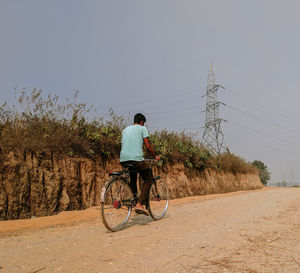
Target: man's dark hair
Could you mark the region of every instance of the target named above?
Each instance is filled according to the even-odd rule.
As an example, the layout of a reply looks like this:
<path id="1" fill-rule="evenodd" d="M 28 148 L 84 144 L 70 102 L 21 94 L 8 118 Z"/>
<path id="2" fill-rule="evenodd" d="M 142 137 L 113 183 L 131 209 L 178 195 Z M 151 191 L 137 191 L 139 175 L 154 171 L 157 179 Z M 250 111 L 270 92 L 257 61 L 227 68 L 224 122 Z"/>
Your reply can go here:
<path id="1" fill-rule="evenodd" d="M 144 115 L 140 113 L 137 113 L 134 117 L 134 123 L 140 124 L 143 120 L 144 124 L 146 121 L 146 119 Z"/>

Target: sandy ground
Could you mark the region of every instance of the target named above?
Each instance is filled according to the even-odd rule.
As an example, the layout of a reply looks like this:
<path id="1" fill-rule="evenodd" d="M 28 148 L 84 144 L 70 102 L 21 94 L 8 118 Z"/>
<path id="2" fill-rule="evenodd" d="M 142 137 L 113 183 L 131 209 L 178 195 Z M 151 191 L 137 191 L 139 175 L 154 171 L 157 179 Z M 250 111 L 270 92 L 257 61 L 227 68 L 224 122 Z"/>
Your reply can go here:
<path id="1" fill-rule="evenodd" d="M 164 272 L 300 272 L 300 188 L 266 188 L 261 190 L 232 193 L 228 194 L 194 197 L 172 200 L 166 217 L 159 221 L 153 221 L 150 217 L 133 214 L 126 230 L 114 233 L 108 232 L 104 227 L 99 216 L 99 208 L 95 207 L 84 211 L 65 212 L 55 216 L 24 220 L 0 222 L 0 273 L 73 272 L 95 273 L 104 272 Z"/>

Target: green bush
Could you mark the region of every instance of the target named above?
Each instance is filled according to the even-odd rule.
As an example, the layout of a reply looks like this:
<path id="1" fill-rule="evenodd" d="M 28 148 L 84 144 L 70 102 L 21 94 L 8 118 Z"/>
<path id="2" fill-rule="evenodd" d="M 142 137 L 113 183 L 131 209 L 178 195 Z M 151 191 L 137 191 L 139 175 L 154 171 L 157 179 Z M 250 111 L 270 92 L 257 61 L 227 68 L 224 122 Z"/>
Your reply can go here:
<path id="1" fill-rule="evenodd" d="M 267 185 L 267 183 L 270 179 L 271 178 L 271 174 L 268 169 L 268 168 L 262 161 L 258 160 L 254 160 L 252 163 L 252 167 L 253 166 L 257 169 L 261 182 L 265 185 Z"/>
<path id="2" fill-rule="evenodd" d="M 203 146 L 199 141 L 195 141 L 192 135 L 185 134 L 184 132 L 179 133 L 171 132 L 165 130 L 161 131 L 156 131 L 150 138 L 150 142 L 153 143 L 157 153 L 161 156 L 163 162 L 168 163 L 183 162 L 188 169 L 194 169 L 203 170 L 207 164 L 207 163 L 212 157 L 209 151 L 203 147 Z"/>
<path id="3" fill-rule="evenodd" d="M 116 115 L 110 109 L 110 118 L 106 120 L 95 117 L 95 110 L 91 107 L 85 104 L 77 102 L 77 92 L 72 99 L 68 99 L 63 103 L 60 102 L 58 97 L 49 95 L 45 99 L 42 95 L 42 90 L 33 89 L 31 93 L 27 94 L 26 90 L 22 90 L 14 105 L 6 102 L 0 107 L 0 147 L 3 152 L 11 150 L 35 152 L 50 151 L 65 156 L 73 157 L 78 156 L 93 158 L 100 157 L 105 160 L 119 157 L 121 143 L 121 133 L 126 125 L 125 119 Z M 225 153 L 217 157 L 204 147 L 201 142 L 195 140 L 194 136 L 183 132 L 179 133 L 163 130 L 154 132 L 150 137 L 150 142 L 155 147 L 156 153 L 160 155 L 162 160 L 160 164 L 165 165 L 168 163 L 173 164 L 179 162 L 183 163 L 188 170 L 196 170 L 201 171 L 207 168 L 212 168 L 232 172 L 240 172 L 245 173 L 254 171 L 253 167 L 242 159 L 230 153 Z"/>

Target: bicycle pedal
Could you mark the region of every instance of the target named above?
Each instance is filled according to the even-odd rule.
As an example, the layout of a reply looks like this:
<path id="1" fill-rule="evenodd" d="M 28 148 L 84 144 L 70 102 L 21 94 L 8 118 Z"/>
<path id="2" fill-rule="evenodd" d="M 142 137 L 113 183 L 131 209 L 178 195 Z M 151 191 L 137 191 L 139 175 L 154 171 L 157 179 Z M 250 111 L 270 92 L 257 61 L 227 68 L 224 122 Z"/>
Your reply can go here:
<path id="1" fill-rule="evenodd" d="M 121 204 L 120 201 L 115 201 L 113 204 L 113 206 L 116 210 L 117 209 L 121 208 Z"/>

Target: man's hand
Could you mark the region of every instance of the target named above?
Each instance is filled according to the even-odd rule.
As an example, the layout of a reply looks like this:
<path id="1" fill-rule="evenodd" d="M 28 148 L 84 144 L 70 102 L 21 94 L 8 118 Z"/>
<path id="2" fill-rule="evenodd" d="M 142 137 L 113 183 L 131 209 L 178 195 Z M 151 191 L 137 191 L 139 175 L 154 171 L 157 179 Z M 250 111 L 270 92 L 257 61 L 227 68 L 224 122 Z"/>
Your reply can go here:
<path id="1" fill-rule="evenodd" d="M 156 157 L 155 154 L 154 150 L 150 144 L 148 138 L 144 138 L 144 142 L 147 150 L 148 150 L 151 155 L 151 156 Z"/>
<path id="2" fill-rule="evenodd" d="M 158 161 L 160 160 L 160 157 L 156 155 L 155 154 L 153 147 L 150 145 L 148 138 L 144 138 L 144 142 L 146 146 L 147 149 L 152 156 L 155 157 L 155 160 Z"/>

